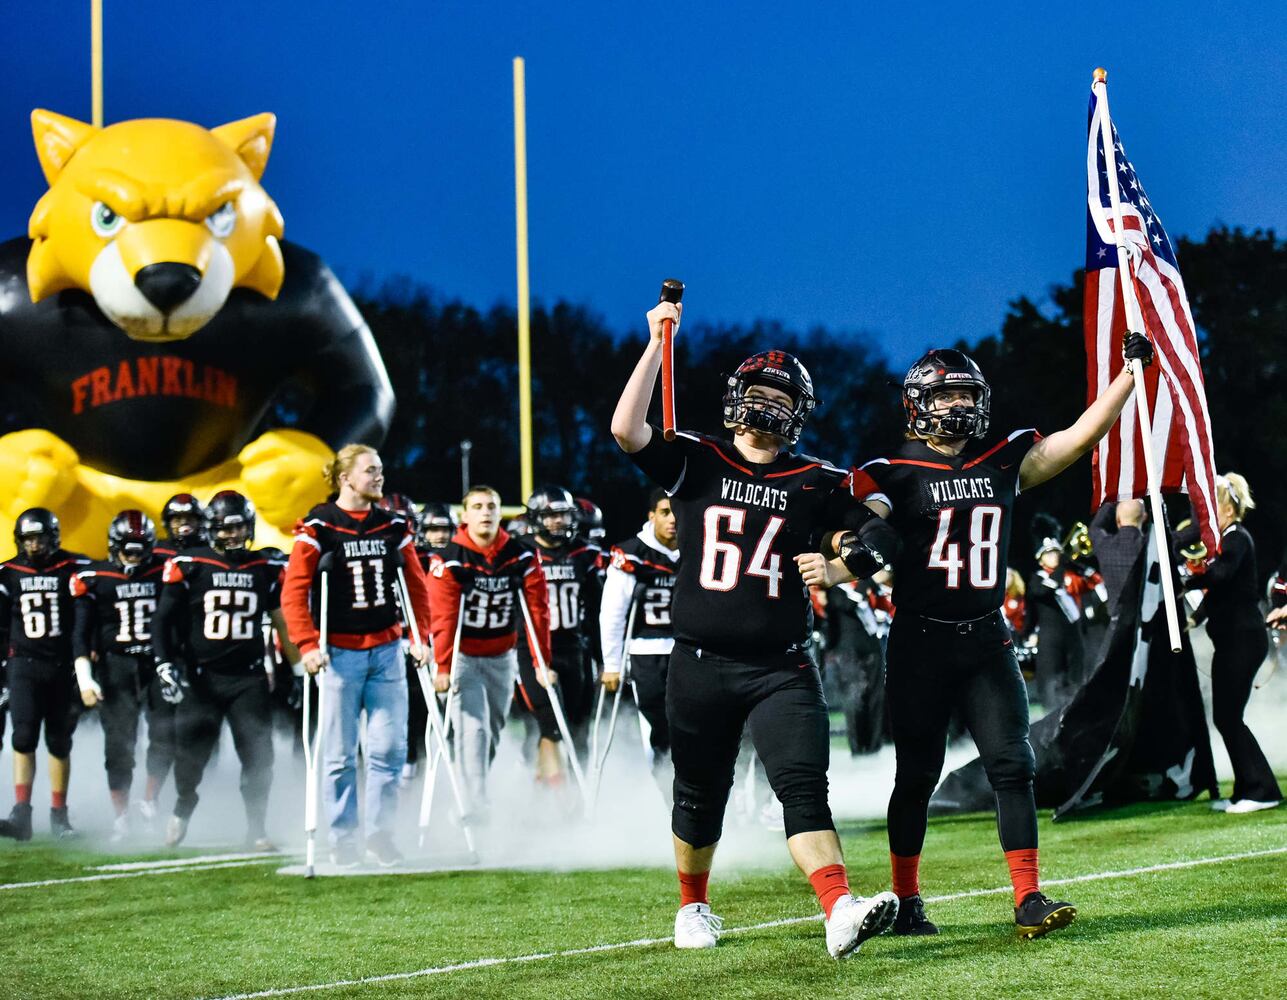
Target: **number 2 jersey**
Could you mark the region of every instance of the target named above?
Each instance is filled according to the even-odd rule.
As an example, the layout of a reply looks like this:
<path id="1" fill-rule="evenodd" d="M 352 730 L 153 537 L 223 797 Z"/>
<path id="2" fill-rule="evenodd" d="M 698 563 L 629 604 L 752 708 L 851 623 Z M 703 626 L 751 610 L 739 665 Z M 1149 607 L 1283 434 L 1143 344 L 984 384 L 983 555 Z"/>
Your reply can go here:
<path id="1" fill-rule="evenodd" d="M 645 656 L 667 656 L 673 647 L 672 602 L 680 558 L 678 550 L 671 550 L 659 543 L 651 523 L 646 523 L 636 536 L 612 547 L 603 593 L 600 617 L 604 672 L 621 673 L 626 654 Z"/>
<path id="2" fill-rule="evenodd" d="M 261 668 L 266 643 L 262 628 L 264 617 L 279 607 L 281 578 L 287 561 L 282 556 L 251 550 L 231 550 L 223 555 L 210 547 L 199 547 L 177 554 L 165 564 L 161 595 L 153 627 L 154 656 L 157 662 L 175 662 L 182 643 L 176 643 L 176 630 L 187 625 L 186 645 L 199 667 L 216 672 L 237 672 Z"/>
<path id="3" fill-rule="evenodd" d="M 95 562 L 77 572 L 70 581 L 74 604 L 75 627 L 73 639 L 73 655 L 88 657 L 92 651 L 131 655 L 148 654 L 152 649 L 152 622 L 160 594 L 161 580 L 165 562 L 154 555 L 136 566 L 126 567 L 115 561 Z"/>
<path id="4" fill-rule="evenodd" d="M 816 550 L 821 534 L 827 531 L 858 528 L 873 516 L 850 492 L 848 474 L 815 458 L 784 452 L 769 464 L 750 464 L 728 440 L 684 432 L 668 443 L 654 426 L 650 444 L 630 456 L 646 475 L 669 493 L 676 514 L 680 559 L 673 604 L 674 640 L 721 655 L 765 659 L 803 653 L 812 630 L 812 606 L 793 556 Z"/>
<path id="5" fill-rule="evenodd" d="M 0 565 L 0 655 L 6 658 L 14 656 L 70 664 L 72 659 L 73 608 L 70 581 L 74 573 L 91 564 L 89 557 L 59 549 L 38 567 L 21 555 Z"/>
<path id="6" fill-rule="evenodd" d="M 881 501 L 891 508 L 888 520 L 901 536 L 902 549 L 894 564 L 893 601 L 900 614 L 912 614 L 945 621 L 969 621 L 1002 608 L 1015 497 L 1019 491 L 1019 468 L 1030 447 L 1042 437 L 1031 428 L 998 438 L 970 441 L 959 456 L 950 457 L 933 450 L 923 439 L 906 441 L 893 457 L 871 460 L 853 472 L 853 490 L 860 499 Z"/>

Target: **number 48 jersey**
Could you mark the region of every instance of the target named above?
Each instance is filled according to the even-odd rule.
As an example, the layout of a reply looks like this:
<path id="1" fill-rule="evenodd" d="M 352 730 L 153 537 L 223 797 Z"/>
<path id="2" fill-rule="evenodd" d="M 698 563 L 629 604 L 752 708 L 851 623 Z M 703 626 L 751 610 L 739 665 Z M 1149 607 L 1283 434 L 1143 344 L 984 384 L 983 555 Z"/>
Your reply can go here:
<path id="1" fill-rule="evenodd" d="M 770 464 L 750 464 L 728 440 L 682 432 L 670 443 L 655 426 L 648 446 L 630 456 L 647 476 L 670 493 L 677 520 L 680 561 L 672 608 L 675 641 L 723 655 L 762 658 L 796 656 L 805 650 L 813 624 L 808 592 L 793 557 L 816 549 L 822 532 L 858 528 L 872 516 L 850 492 L 848 474 L 815 458 L 784 452 Z"/>
<path id="2" fill-rule="evenodd" d="M 159 663 L 176 661 L 175 628 L 188 621 L 187 645 L 199 666 L 213 671 L 234 672 L 261 667 L 265 644 L 262 628 L 264 616 L 279 608 L 281 579 L 286 563 L 285 557 L 252 551 L 232 555 L 219 553 L 209 546 L 187 550 L 169 560 L 165 565 L 161 597 L 153 628 L 154 657 Z"/>
<path id="3" fill-rule="evenodd" d="M 1024 456 L 1041 435 L 1029 428 L 1000 438 L 970 442 L 959 456 L 949 457 L 935 451 L 922 439 L 906 441 L 892 458 L 878 458 L 853 471 L 853 490 L 860 499 L 881 501 L 891 509 L 888 519 L 902 537 L 902 550 L 894 565 L 893 601 L 900 614 L 909 613 L 946 621 L 968 621 L 994 612 L 1003 605 L 1014 501 L 1019 491 L 1019 472 Z"/>

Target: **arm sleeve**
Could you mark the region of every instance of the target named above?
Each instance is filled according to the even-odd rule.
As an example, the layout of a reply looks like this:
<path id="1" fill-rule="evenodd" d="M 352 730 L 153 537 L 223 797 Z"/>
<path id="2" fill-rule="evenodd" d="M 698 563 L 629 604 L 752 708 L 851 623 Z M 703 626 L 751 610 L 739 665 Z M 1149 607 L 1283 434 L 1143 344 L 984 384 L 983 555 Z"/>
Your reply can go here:
<path id="1" fill-rule="evenodd" d="M 92 593 L 83 578 L 78 574 L 73 574 L 69 581 L 72 596 L 73 616 L 72 650 L 74 658 L 89 657 L 93 649 L 93 637 L 96 603 Z"/>
<path id="2" fill-rule="evenodd" d="M 604 555 L 600 550 L 597 554 L 596 561 L 583 585 L 583 598 L 585 610 L 584 629 L 589 645 L 591 658 L 597 663 L 602 663 L 602 639 L 599 622 L 603 594 L 604 578 Z"/>
<path id="3" fill-rule="evenodd" d="M 320 549 L 312 537 L 297 535 L 282 581 L 280 603 L 290 641 L 298 647 L 301 653 L 308 653 L 318 648 L 320 633 L 313 619 L 310 607 L 310 595 L 320 555 Z"/>
<path id="4" fill-rule="evenodd" d="M 427 579 L 427 595 L 429 604 L 432 641 L 438 674 L 450 673 L 457 624 L 460 613 L 461 586 L 451 569 L 440 556 L 435 554 L 431 559 L 429 575 Z"/>
<path id="5" fill-rule="evenodd" d="M 524 575 L 522 583 L 535 634 L 535 639 L 542 657 L 547 666 L 551 663 L 552 656 L 551 649 L 549 602 L 549 593 L 543 570 L 534 558 Z M 528 637 L 529 647 L 533 637 Z"/>
<path id="6" fill-rule="evenodd" d="M 614 548 L 612 566 L 608 569 L 602 595 L 599 617 L 599 629 L 601 637 L 604 672 L 619 673 L 623 666 L 625 644 L 628 640 L 625 631 L 630 603 L 635 589 L 634 575 L 619 566 L 628 566 L 623 553 Z"/>
<path id="7" fill-rule="evenodd" d="M 409 533 L 401 546 L 403 552 L 411 556 L 404 561 L 404 573 L 409 598 L 415 615 L 420 641 L 432 642 L 431 626 L 432 616 L 426 579 L 414 549 L 414 539 Z"/>
<path id="8" fill-rule="evenodd" d="M 687 465 L 689 437 L 677 437 L 675 441 L 667 442 L 660 428 L 652 425 L 652 436 L 647 446 L 628 456 L 649 479 L 672 495 L 678 492 L 683 480 Z"/>
<path id="9" fill-rule="evenodd" d="M 12 601 L 11 595 L 2 578 L 0 578 L 0 661 L 6 660 L 9 654 L 8 645 L 11 619 Z"/>
<path id="10" fill-rule="evenodd" d="M 157 663 L 175 662 L 177 654 L 172 642 L 184 617 L 187 588 L 181 572 L 174 563 L 170 562 L 166 566 L 163 585 L 157 609 L 153 619 L 153 644 L 154 656 Z"/>
<path id="11" fill-rule="evenodd" d="M 1238 532 L 1232 532 L 1224 538 L 1220 554 L 1209 561 L 1204 572 L 1190 578 L 1185 585 L 1185 589 L 1219 590 L 1234 579 L 1249 551 L 1244 536 Z"/>

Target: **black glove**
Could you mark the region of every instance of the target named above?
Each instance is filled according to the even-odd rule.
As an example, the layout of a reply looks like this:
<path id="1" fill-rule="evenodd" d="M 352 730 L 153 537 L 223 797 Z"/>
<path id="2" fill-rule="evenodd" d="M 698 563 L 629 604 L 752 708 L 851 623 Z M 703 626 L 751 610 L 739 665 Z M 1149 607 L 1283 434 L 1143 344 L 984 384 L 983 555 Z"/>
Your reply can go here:
<path id="1" fill-rule="evenodd" d="M 182 669 L 180 665 L 166 662 L 156 664 L 156 673 L 161 685 L 161 698 L 170 705 L 177 705 L 183 701 L 188 684 L 184 678 Z"/>
<path id="2" fill-rule="evenodd" d="M 287 707 L 293 711 L 301 711 L 304 700 L 304 678 L 301 676 L 294 676 L 291 688 L 287 696 Z"/>
<path id="3" fill-rule="evenodd" d="M 1150 366 L 1154 360 L 1154 349 L 1148 337 L 1140 333 L 1126 333 L 1123 345 L 1123 356 L 1126 361 L 1139 360 L 1144 368 Z"/>
<path id="4" fill-rule="evenodd" d="M 875 517 L 859 530 L 857 536 L 847 532 L 839 547 L 839 554 L 847 569 L 859 579 L 870 577 L 895 560 L 901 548 L 901 541 L 895 529 L 880 517 Z"/>

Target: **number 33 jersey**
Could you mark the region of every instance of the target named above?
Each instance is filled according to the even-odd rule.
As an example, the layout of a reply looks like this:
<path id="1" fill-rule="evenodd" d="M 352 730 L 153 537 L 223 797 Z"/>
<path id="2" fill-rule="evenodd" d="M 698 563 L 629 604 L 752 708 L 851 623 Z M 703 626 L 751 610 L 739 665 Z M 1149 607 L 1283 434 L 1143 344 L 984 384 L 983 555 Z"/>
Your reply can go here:
<path id="1" fill-rule="evenodd" d="M 1019 472 L 1024 456 L 1041 435 L 1031 428 L 998 438 L 970 442 L 959 456 L 949 457 L 933 450 L 924 440 L 906 441 L 893 457 L 871 460 L 853 472 L 853 490 L 860 499 L 881 501 L 891 509 L 888 519 L 902 537 L 902 551 L 894 564 L 893 601 L 899 611 L 946 621 L 967 621 L 997 611 L 1003 603 L 1014 502 L 1019 490 Z"/>
<path id="2" fill-rule="evenodd" d="M 187 644 L 199 666 L 217 672 L 239 672 L 250 668 L 261 669 L 265 643 L 262 628 L 264 617 L 279 607 L 281 578 L 286 565 L 286 557 L 251 551 L 221 554 L 208 546 L 180 552 L 165 564 L 161 597 L 153 630 L 154 655 L 157 662 L 175 662 L 175 629 L 186 621 L 188 625 Z"/>
<path id="3" fill-rule="evenodd" d="M 786 452 L 767 465 L 750 463 L 726 440 L 682 431 L 669 443 L 655 427 L 649 445 L 630 456 L 646 475 L 670 494 L 677 521 L 680 562 L 675 587 L 672 618 L 676 641 L 723 655 L 763 658 L 797 655 L 805 650 L 812 628 L 812 610 L 807 590 L 793 556 L 815 550 L 824 531 L 856 528 L 872 516 L 850 493 L 847 473 L 814 458 Z"/>

